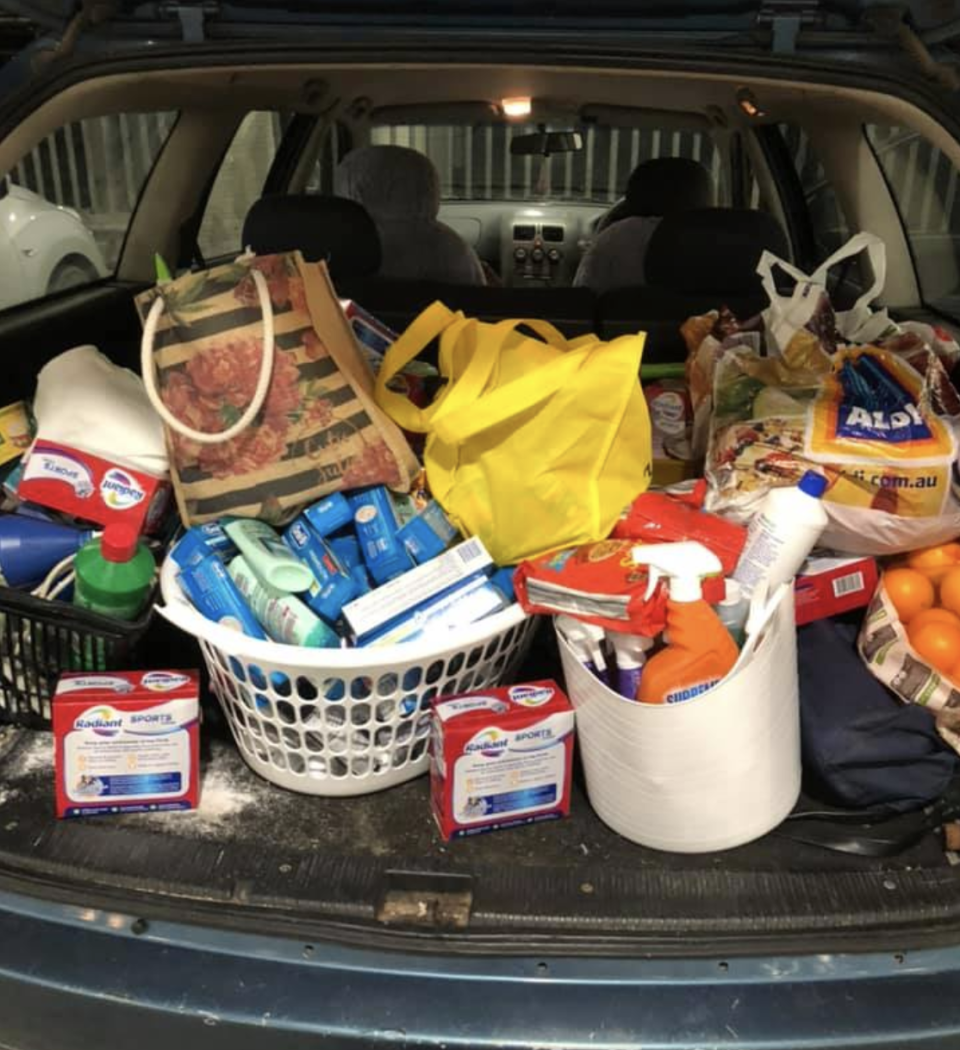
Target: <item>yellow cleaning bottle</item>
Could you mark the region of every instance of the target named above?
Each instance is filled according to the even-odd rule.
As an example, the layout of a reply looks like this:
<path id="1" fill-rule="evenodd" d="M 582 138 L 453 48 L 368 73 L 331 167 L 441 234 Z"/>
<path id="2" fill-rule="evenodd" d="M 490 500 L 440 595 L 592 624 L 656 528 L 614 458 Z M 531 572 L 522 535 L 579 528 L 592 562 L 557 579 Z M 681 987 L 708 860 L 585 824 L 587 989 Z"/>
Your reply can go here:
<path id="1" fill-rule="evenodd" d="M 701 578 L 723 571 L 719 559 L 701 544 L 693 542 L 635 547 L 633 553 L 634 562 L 648 565 L 650 576 L 649 594 L 663 575 L 669 578 L 667 617 L 668 645 L 648 660 L 641 678 L 637 699 L 645 703 L 676 703 L 691 699 L 711 689 L 732 669 L 740 652 L 723 623 L 702 596 Z"/>

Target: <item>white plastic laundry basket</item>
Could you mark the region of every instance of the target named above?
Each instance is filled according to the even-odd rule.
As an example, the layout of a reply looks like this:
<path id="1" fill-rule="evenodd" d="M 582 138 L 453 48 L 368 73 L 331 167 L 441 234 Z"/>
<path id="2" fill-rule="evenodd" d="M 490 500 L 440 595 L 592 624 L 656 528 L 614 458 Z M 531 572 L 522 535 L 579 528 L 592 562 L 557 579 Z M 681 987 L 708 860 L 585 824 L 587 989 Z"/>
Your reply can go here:
<path id="1" fill-rule="evenodd" d="M 167 558 L 160 575 L 164 607 L 159 610 L 172 623 L 198 639 L 216 693 L 243 757 L 255 772 L 279 786 L 302 793 L 329 796 L 350 796 L 374 792 L 405 782 L 427 771 L 431 700 L 435 697 L 499 684 L 514 674 L 532 639 L 535 623 L 516 604 L 463 630 L 449 632 L 447 644 L 421 643 L 362 649 L 309 649 L 253 639 L 207 620 L 188 603 L 176 580 L 177 567 Z"/>
<path id="2" fill-rule="evenodd" d="M 787 816 L 799 796 L 801 771 L 796 640 L 792 592 L 787 587 L 755 651 L 740 669 L 702 696 L 674 705 L 641 704 L 613 693 L 581 664 L 558 629 L 558 638 L 568 692 L 576 711 L 577 735 L 591 804 L 606 824 L 628 839 L 652 848 L 685 853 L 714 851 L 738 846 L 766 834 Z"/>

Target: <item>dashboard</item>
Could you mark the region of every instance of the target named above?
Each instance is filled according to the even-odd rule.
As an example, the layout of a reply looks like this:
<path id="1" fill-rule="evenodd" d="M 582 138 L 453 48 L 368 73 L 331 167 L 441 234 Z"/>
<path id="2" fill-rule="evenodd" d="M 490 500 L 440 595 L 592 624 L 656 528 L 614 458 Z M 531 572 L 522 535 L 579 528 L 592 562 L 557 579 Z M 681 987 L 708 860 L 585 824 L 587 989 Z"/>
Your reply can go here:
<path id="1" fill-rule="evenodd" d="M 524 204 L 508 201 L 447 201 L 441 206 L 439 218 L 458 233 L 480 256 L 496 270 L 506 287 L 570 287 L 597 218 L 607 211 L 607 206 L 594 203 L 574 204 L 569 202 Z"/>

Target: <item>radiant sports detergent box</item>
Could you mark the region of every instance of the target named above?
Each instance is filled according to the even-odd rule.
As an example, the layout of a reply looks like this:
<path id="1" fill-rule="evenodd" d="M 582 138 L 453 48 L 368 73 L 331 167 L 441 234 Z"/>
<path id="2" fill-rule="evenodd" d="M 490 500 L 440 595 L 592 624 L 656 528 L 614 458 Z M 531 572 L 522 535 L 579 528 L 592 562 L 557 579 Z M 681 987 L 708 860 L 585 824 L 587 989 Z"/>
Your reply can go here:
<path id="1" fill-rule="evenodd" d="M 197 671 L 138 671 L 93 674 L 67 673 L 61 675 L 52 703 L 55 750 L 56 808 L 58 817 L 195 809 L 199 800 L 199 677 Z"/>
<path id="2" fill-rule="evenodd" d="M 574 733 L 574 711 L 567 697 L 553 681 L 547 680 L 437 699 L 434 703 L 431 745 L 431 790 L 433 814 L 443 837 L 449 839 L 563 817 L 569 814 Z"/>
<path id="3" fill-rule="evenodd" d="M 138 532 L 154 533 L 162 524 L 172 493 L 169 480 L 111 462 L 70 446 L 37 440 L 26 459 L 17 492 L 19 498 L 101 525 L 120 522 L 128 524 Z"/>

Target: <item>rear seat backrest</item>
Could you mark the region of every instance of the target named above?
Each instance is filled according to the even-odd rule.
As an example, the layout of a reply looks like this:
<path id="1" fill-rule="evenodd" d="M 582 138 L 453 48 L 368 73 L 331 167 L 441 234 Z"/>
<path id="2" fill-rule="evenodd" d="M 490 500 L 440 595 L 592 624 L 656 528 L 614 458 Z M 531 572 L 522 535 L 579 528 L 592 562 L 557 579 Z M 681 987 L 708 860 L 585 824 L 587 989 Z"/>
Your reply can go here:
<path id="1" fill-rule="evenodd" d="M 302 194 L 269 196 L 259 199 L 250 210 L 243 226 L 243 247 L 248 247 L 258 254 L 269 254 L 297 250 L 301 251 L 308 262 L 326 261 L 334 281 L 363 278 L 375 274 L 381 265 L 381 245 L 375 224 L 363 207 L 353 201 L 335 197 Z"/>
<path id="2" fill-rule="evenodd" d="M 607 339 L 644 329 L 649 335 L 644 360 L 650 363 L 683 360 L 687 352 L 678 328 L 688 317 L 727 305 L 741 319 L 753 316 L 768 304 L 755 270 L 764 249 L 782 257 L 789 258 L 789 242 L 780 224 L 768 213 L 752 210 L 708 208 L 665 217 L 652 235 L 646 257 L 646 286 L 609 291 L 599 299 L 598 318 L 602 336 Z"/>

